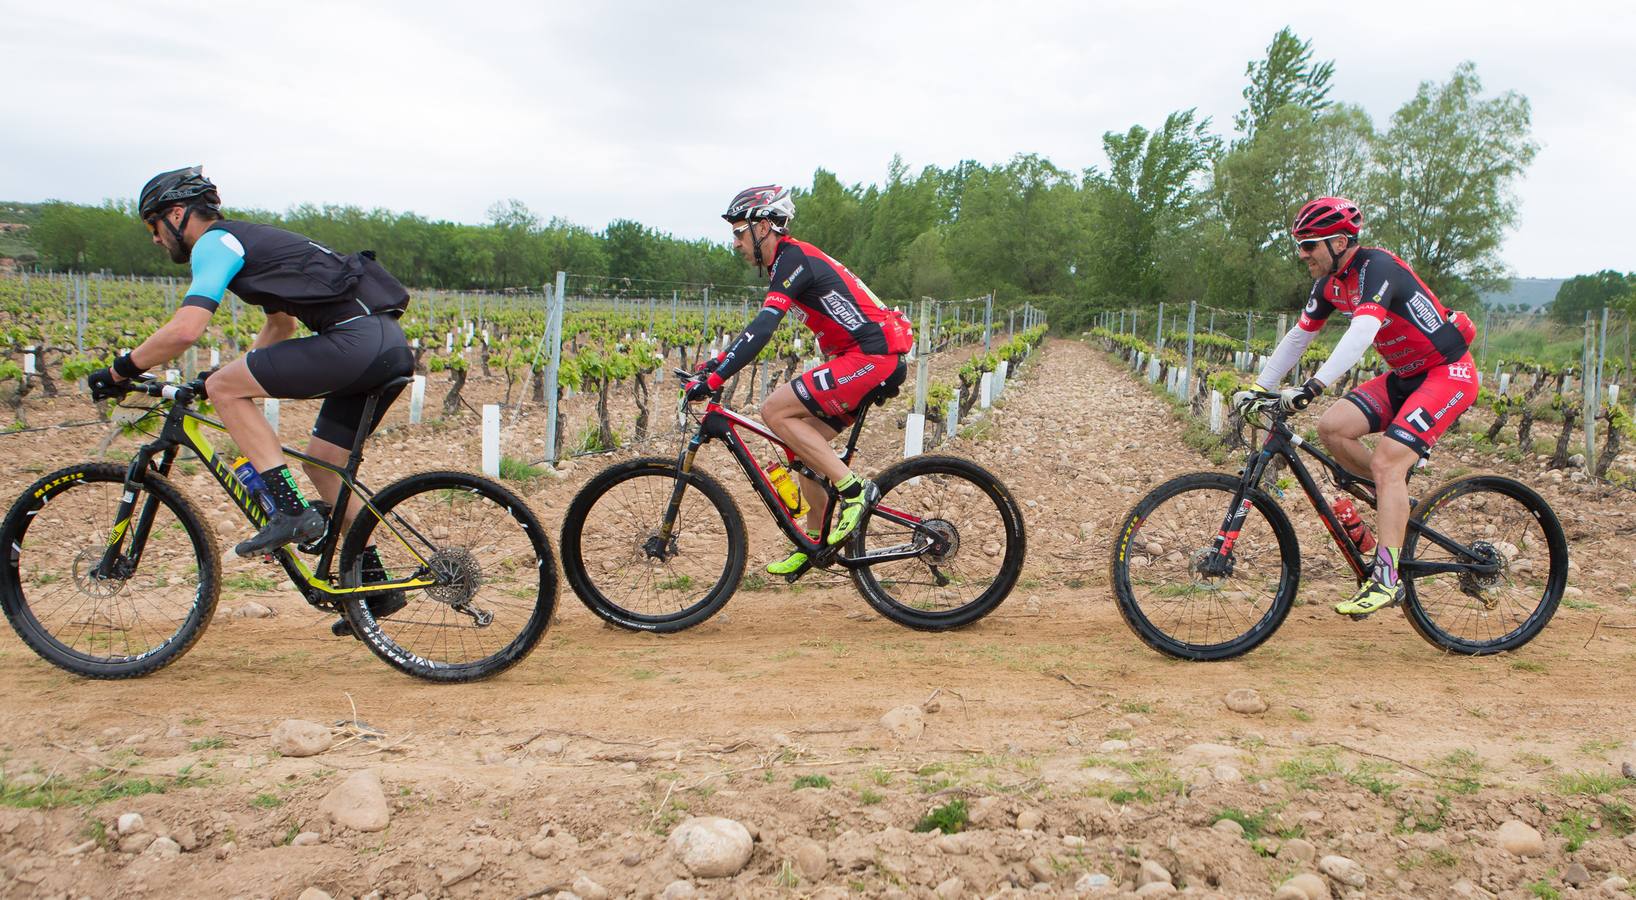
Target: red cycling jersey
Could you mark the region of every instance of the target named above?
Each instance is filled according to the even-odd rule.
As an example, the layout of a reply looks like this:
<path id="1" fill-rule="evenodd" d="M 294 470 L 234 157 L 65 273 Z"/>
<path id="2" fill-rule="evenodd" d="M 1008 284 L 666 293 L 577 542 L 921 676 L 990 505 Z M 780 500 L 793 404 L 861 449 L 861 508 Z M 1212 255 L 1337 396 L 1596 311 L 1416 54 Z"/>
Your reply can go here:
<path id="1" fill-rule="evenodd" d="M 811 244 L 786 236 L 779 239 L 765 305 L 796 317 L 815 333 L 821 353 L 832 357 L 854 351 L 872 355 L 907 353 L 913 343 L 912 329 L 906 317 L 883 304 L 862 281 L 841 264 Z"/>
<path id="2" fill-rule="evenodd" d="M 1384 323 L 1374 339 L 1375 349 L 1399 377 L 1411 377 L 1433 365 L 1459 362 L 1467 352 L 1469 343 L 1458 327 L 1449 321 L 1449 312 L 1409 266 L 1390 252 L 1379 248 L 1360 248 L 1344 270 L 1316 281 L 1298 326 L 1311 333 L 1321 329 L 1332 312 L 1338 309 L 1346 319 L 1360 315 L 1378 318 Z"/>

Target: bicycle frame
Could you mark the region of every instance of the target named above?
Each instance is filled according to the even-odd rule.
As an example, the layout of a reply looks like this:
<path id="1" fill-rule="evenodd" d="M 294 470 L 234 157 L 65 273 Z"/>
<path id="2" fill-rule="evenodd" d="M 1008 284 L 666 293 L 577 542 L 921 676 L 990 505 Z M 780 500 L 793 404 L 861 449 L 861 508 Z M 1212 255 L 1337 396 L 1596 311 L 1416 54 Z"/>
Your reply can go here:
<path id="1" fill-rule="evenodd" d="M 1375 508 L 1375 483 L 1370 479 L 1353 474 L 1293 431 L 1281 416 L 1274 416 L 1262 449 L 1253 453 L 1246 465 L 1243 479 L 1216 540 L 1215 559 L 1225 560 L 1239 534 L 1251 506 L 1247 494 L 1260 480 L 1274 458 L 1283 458 L 1359 581 L 1367 577 L 1373 561 L 1351 540 L 1298 451 L 1306 452 L 1328 471 L 1338 487 Z M 1468 548 L 1411 517 L 1407 524 L 1409 529 L 1468 562 L 1428 562 L 1406 559 L 1401 562 L 1400 570 L 1404 579 L 1444 573 L 1487 575 L 1499 574 L 1499 565 L 1484 562 Z"/>
<path id="2" fill-rule="evenodd" d="M 854 558 L 840 553 L 841 544 L 833 547 L 827 543 L 831 518 L 838 495 L 833 486 L 799 460 L 788 445 L 762 424 L 722 406 L 715 395 L 707 405 L 698 428 L 678 456 L 678 470 L 684 474 L 692 471 L 698 451 L 712 440 L 721 439 L 748 479 L 753 489 L 787 538 L 817 566 L 835 562 L 851 570 L 880 563 L 920 557 L 932 543 L 922 541 L 884 548 Z M 773 444 L 784 456 L 790 470 L 825 484 L 827 497 L 822 531 L 816 541 L 809 537 L 802 525 L 784 503 L 740 434 L 740 429 L 746 429 Z M 669 541 L 679 512 L 685 481 L 679 477 L 666 509 L 660 535 L 663 541 Z M 870 515 L 919 531 L 922 518 L 877 504 Z M 857 413 L 844 452 L 839 455 L 843 464 L 849 464 L 855 452 L 868 408 L 867 404 Z"/>
<path id="3" fill-rule="evenodd" d="M 135 501 L 142 490 L 142 477 L 158 456 L 157 473 L 167 477 L 180 449 L 189 449 L 200 459 L 253 527 L 261 528 L 269 518 L 254 495 L 204 437 L 203 427 L 225 432 L 226 425 L 203 416 L 188 406 L 199 394 L 190 387 L 146 385 L 138 389 L 172 402 L 157 439 L 139 448 L 128 469 L 109 542 L 96 572 L 104 577 L 134 573 L 149 535 L 159 500 L 149 494 L 138 514 Z M 341 477 L 341 484 L 315 567 L 309 568 L 288 544 L 270 553 L 310 602 L 335 602 L 349 595 L 362 595 L 437 585 L 436 579 L 417 577 L 356 587 L 339 587 L 330 573 L 345 511 L 353 493 L 362 498 L 366 509 L 380 516 L 370 501 L 374 494 L 355 479 L 366 435 L 360 430 L 345 467 L 338 467 L 291 448 L 281 448 L 285 455 L 325 469 Z M 386 525 L 426 571 L 426 560 L 406 541 L 393 524 L 381 518 Z M 369 397 L 363 416 L 366 421 L 372 414 L 376 397 Z M 130 541 L 129 553 L 123 551 L 127 536 Z M 413 532 L 413 527 L 403 521 L 403 526 Z"/>

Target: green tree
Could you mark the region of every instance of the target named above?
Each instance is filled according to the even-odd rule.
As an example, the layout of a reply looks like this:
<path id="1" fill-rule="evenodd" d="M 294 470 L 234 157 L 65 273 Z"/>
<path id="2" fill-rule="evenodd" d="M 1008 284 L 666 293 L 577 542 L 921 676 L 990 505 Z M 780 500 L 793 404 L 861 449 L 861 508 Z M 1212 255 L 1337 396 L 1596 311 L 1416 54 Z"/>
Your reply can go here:
<path id="1" fill-rule="evenodd" d="M 1576 276 L 1563 282 L 1548 308 L 1548 313 L 1553 320 L 1570 325 L 1576 325 L 1582 322 L 1587 311 L 1597 316 L 1604 307 L 1624 309 L 1636 292 L 1636 273 L 1627 274 L 1612 270 L 1604 270 L 1593 274 Z"/>
<path id="2" fill-rule="evenodd" d="M 1209 119 L 1198 120 L 1192 109 L 1171 113 L 1157 130 L 1151 132 L 1137 124 L 1122 134 L 1107 132 L 1102 139 L 1109 164 L 1107 172 L 1087 172 L 1087 180 L 1095 193 L 1089 206 L 1095 242 L 1087 259 L 1086 274 L 1092 296 L 1150 301 L 1160 299 L 1170 274 L 1160 259 L 1161 244 L 1178 236 L 1198 219 L 1202 177 L 1220 150 L 1221 140 L 1209 131 Z"/>
<path id="3" fill-rule="evenodd" d="M 1312 62 L 1311 41 L 1302 41 L 1286 26 L 1274 36 L 1263 59 L 1249 63 L 1245 69 L 1250 81 L 1242 93 L 1247 105 L 1235 118 L 1234 123 L 1246 140 L 1253 140 L 1263 124 L 1284 106 L 1295 106 L 1315 115 L 1328 106 L 1329 82 L 1334 72 L 1334 61 Z"/>
<path id="4" fill-rule="evenodd" d="M 1530 136 L 1531 117 L 1529 100 L 1513 91 L 1485 99 L 1474 64 L 1460 63 L 1447 83 L 1422 82 L 1415 97 L 1393 114 L 1391 129 L 1375 144 L 1375 168 L 1363 203 L 1377 241 L 1404 257 L 1444 300 L 1465 306 L 1474 305 L 1477 291 L 1504 285 L 1504 265 L 1498 253 L 1504 231 L 1517 220 L 1518 205 L 1512 189 L 1538 151 Z"/>

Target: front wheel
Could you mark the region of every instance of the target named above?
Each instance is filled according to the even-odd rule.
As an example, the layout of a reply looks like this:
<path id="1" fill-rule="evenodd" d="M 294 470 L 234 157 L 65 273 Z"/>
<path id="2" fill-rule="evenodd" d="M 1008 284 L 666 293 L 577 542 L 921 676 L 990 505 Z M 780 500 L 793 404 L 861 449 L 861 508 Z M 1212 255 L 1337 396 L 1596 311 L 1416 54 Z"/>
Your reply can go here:
<path id="1" fill-rule="evenodd" d="M 1427 641 L 1444 650 L 1465 655 L 1485 655 L 1516 649 L 1535 637 L 1552 618 L 1565 588 L 1568 574 L 1568 547 L 1562 527 L 1547 502 L 1529 487 L 1506 477 L 1484 475 L 1460 479 L 1443 486 L 1415 508 L 1401 554 L 1404 573 L 1405 613 L 1414 629 Z M 1458 564 L 1476 562 L 1495 567 L 1494 572 L 1446 572 L 1415 574 L 1415 563 Z"/>
<path id="2" fill-rule="evenodd" d="M 403 673 L 437 682 L 466 682 L 490 677 L 520 662 L 536 646 L 549 624 L 557 596 L 556 569 L 546 533 L 526 503 L 506 488 L 486 478 L 463 472 L 437 471 L 415 474 L 393 483 L 375 495 L 348 530 L 338 561 L 346 583 L 434 579 L 435 586 L 405 589 L 401 596 L 407 604 L 378 618 L 364 595 L 347 596 L 343 610 L 356 635 L 380 658 Z M 383 572 L 363 573 L 360 558 L 373 545 Z"/>
<path id="3" fill-rule="evenodd" d="M 1178 477 L 1159 486 L 1137 503 L 1120 526 L 1109 570 L 1119 611 L 1129 627 L 1150 647 L 1172 657 L 1194 661 L 1216 661 L 1243 655 L 1269 639 L 1286 618 L 1292 606 L 1299 578 L 1299 554 L 1296 536 L 1287 515 L 1267 494 L 1253 489 L 1239 507 L 1243 517 L 1225 557 L 1214 550 L 1218 533 L 1242 484 L 1240 479 L 1217 473 L 1197 473 Z"/>
<path id="4" fill-rule="evenodd" d="M 892 466 L 874 480 L 882 498 L 857 529 L 848 549 L 852 558 L 896 550 L 921 548 L 917 556 L 852 569 L 852 578 L 858 590 L 874 609 L 893 622 L 918 630 L 941 631 L 969 625 L 989 614 L 1006 598 L 1018 580 L 1027 550 L 1022 512 L 1003 483 L 976 464 L 956 457 L 921 455 Z"/>
<path id="5" fill-rule="evenodd" d="M 586 606 L 608 623 L 631 630 L 671 633 L 702 623 L 719 611 L 735 591 L 745 571 L 748 544 L 743 517 L 729 493 L 716 480 L 696 469 L 681 475 L 675 461 L 651 456 L 611 466 L 588 481 L 573 499 L 564 519 L 561 541 L 565 578 Z M 667 536 L 663 527 L 667 511 L 679 485 L 681 489 L 679 506 Z"/>
<path id="6" fill-rule="evenodd" d="M 172 483 L 152 471 L 146 472 L 129 522 L 114 522 L 124 490 L 125 466 L 86 464 L 55 471 L 34 483 L 16 500 L 0 528 L 0 545 L 11 551 L 0 571 L 0 604 L 14 630 L 33 651 L 52 664 L 87 678 L 114 679 L 147 675 L 177 660 L 200 638 L 219 600 L 219 554 L 213 533 L 201 515 Z M 113 535 L 121 536 L 123 550 L 112 573 L 99 575 L 97 570 Z M 131 555 L 138 529 L 144 532 L 139 560 Z"/>

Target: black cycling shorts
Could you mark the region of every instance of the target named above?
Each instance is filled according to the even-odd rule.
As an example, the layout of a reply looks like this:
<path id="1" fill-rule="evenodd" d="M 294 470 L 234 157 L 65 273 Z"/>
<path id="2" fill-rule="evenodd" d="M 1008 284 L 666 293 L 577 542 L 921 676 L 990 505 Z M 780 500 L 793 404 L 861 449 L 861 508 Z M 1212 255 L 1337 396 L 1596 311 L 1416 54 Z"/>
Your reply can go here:
<path id="1" fill-rule="evenodd" d="M 415 357 L 396 319 L 388 315 L 370 315 L 340 323 L 319 334 L 287 340 L 249 352 L 245 360 L 251 374 L 270 397 L 293 399 L 324 398 L 311 435 L 349 449 L 358 433 L 367 393 L 388 381 L 413 374 Z M 382 396 L 366 429 L 372 433 L 401 391 L 401 387 Z"/>

